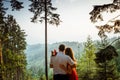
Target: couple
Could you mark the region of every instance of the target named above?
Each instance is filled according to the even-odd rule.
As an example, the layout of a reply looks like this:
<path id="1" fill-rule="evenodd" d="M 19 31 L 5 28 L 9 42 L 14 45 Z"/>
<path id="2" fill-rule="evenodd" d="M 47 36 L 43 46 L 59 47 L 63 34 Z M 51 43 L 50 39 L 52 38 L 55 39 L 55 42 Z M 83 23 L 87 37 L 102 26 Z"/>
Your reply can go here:
<path id="1" fill-rule="evenodd" d="M 53 68 L 53 72 L 54 74 L 53 79 L 56 80 L 78 80 L 78 76 L 76 70 L 76 62 L 71 48 L 66 48 L 65 50 L 65 45 L 63 44 L 62 43 L 59 47 L 59 52 L 54 52 L 56 51 L 52 52 L 52 55 L 50 61 L 50 68 Z"/>

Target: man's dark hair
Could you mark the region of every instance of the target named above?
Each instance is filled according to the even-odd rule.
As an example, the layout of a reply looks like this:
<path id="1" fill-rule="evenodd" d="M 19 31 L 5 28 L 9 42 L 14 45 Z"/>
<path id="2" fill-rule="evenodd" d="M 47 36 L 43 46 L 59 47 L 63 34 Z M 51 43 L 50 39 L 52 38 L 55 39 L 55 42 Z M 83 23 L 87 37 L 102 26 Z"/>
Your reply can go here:
<path id="1" fill-rule="evenodd" d="M 65 49 L 65 45 L 63 44 L 62 43 L 59 47 L 60 52 L 61 51 L 64 51 Z"/>

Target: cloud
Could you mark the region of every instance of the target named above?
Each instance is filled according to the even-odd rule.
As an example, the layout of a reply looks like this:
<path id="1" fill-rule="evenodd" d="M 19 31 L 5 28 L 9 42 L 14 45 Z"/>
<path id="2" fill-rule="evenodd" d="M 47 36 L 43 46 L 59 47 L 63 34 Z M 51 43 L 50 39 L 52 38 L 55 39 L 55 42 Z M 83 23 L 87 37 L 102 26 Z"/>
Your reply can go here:
<path id="1" fill-rule="evenodd" d="M 74 2 L 78 0 L 70 0 L 70 2 Z"/>

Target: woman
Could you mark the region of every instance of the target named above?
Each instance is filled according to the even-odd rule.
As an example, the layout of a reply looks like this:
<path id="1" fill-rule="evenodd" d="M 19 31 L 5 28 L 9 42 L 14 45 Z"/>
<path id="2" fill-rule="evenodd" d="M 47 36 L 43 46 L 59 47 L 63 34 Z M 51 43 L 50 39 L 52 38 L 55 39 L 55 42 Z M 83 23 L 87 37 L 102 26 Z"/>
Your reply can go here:
<path id="1" fill-rule="evenodd" d="M 69 80 L 78 80 L 78 76 L 75 66 L 73 69 L 68 63 L 67 68 L 64 67 L 66 66 L 60 65 L 60 66 L 63 70 L 64 68 L 64 72 L 65 70 L 68 74 L 69 78 Z M 72 60 L 76 62 L 76 60 L 73 53 L 72 49 L 68 47 L 68 48 L 65 49 L 65 54 L 71 57 Z"/>

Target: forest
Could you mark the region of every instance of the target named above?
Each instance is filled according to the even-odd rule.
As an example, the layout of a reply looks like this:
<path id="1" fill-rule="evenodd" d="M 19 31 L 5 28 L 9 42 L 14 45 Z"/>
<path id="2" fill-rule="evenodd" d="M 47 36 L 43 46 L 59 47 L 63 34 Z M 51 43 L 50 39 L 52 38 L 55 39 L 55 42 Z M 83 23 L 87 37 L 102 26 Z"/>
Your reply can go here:
<path id="1" fill-rule="evenodd" d="M 118 19 L 119 15 L 116 15 L 116 17 L 110 20 L 106 23 L 103 25 L 96 25 L 96 27 L 99 31 L 98 32 L 98 36 L 102 39 L 93 41 L 90 35 L 87 37 L 87 41 L 82 42 L 84 43 L 74 42 L 67 42 L 69 41 L 50 44 L 47 43 L 47 23 L 58 26 L 61 22 L 60 18 L 60 14 L 54 13 L 51 11 L 55 11 L 58 9 L 52 6 L 52 0 L 28 0 L 32 3 L 29 6 L 29 11 L 35 15 L 31 18 L 31 22 L 35 23 L 44 21 L 45 25 L 45 44 L 29 45 L 27 44 L 26 40 L 26 36 L 27 36 L 24 30 L 22 30 L 19 24 L 14 17 L 14 15 L 11 15 L 6 11 L 10 9 L 14 12 L 15 11 L 19 11 L 23 8 L 24 8 L 23 2 L 20 0 L 0 0 L 0 80 L 53 80 L 53 70 L 49 68 L 49 59 L 50 61 L 51 50 L 56 49 L 60 43 L 64 43 L 64 44 L 73 48 L 77 62 L 78 63 L 76 68 L 78 73 L 79 79 L 80 80 L 120 80 L 120 60 L 119 62 L 120 56 L 120 36 L 111 38 L 110 39 L 107 35 L 112 32 L 114 33 L 112 34 L 119 34 L 120 32 L 120 20 Z M 90 16 L 91 23 L 96 23 L 99 21 L 103 21 L 104 19 L 102 13 L 105 12 L 109 13 L 113 13 L 120 10 L 120 0 L 111 0 L 114 2 L 110 3 L 101 5 L 95 5 L 94 4 L 93 9 L 90 13 L 89 12 Z M 4 4 L 7 2 L 9 4 L 9 8 L 8 5 Z"/>
<path id="2" fill-rule="evenodd" d="M 112 57 L 111 54 L 107 55 L 109 53 L 106 53 L 106 55 L 103 55 L 107 57 L 108 55 L 111 59 L 112 60 L 107 60 L 107 63 L 110 63 L 105 66 L 107 67 L 104 67 L 105 62 L 100 64 L 104 64 L 100 67 L 95 60 L 100 57 L 102 60 L 103 58 L 103 56 L 96 57 L 97 55 L 95 54 L 99 52 L 99 50 L 103 49 L 103 44 L 98 40 L 92 41 L 92 39 L 88 35 L 87 41 L 79 43 L 80 42 L 61 42 L 50 44 L 48 44 L 48 62 L 49 62 L 51 54 L 51 50 L 56 49 L 57 51 L 57 47 L 62 43 L 69 47 L 71 47 L 73 50 L 78 63 L 77 66 L 77 71 L 79 75 L 79 80 L 97 80 L 101 78 L 101 79 L 106 80 L 102 78 L 104 77 L 109 78 L 107 77 L 108 75 L 110 79 L 110 75 L 113 78 L 113 76 L 116 76 L 117 80 L 119 80 L 118 76 L 119 78 L 119 60 L 120 50 L 120 46 L 119 42 L 120 42 L 119 38 L 117 38 L 115 37 L 107 40 L 106 44 L 110 44 L 108 43 L 111 42 L 115 41 L 112 45 L 115 49 L 116 50 L 118 55 L 117 56 L 113 55 L 113 58 L 110 57 Z M 35 45 L 28 45 L 26 50 L 26 54 L 28 63 L 27 68 L 30 72 L 31 70 L 31 75 L 38 80 L 45 80 L 45 72 L 44 63 L 45 65 L 44 56 L 46 55 L 43 55 L 44 51 L 44 44 L 37 44 Z M 53 76 L 53 70 L 49 68 L 48 70 L 49 78 L 51 80 L 52 80 Z M 104 73 L 106 69 L 106 71 L 115 70 L 112 72 Z M 101 74 L 98 74 L 100 69 L 102 69 Z M 103 75 L 103 77 L 98 77 L 99 75 Z M 116 41 L 114 40 L 118 40 Z M 48 65 L 49 67 L 49 64 Z"/>

